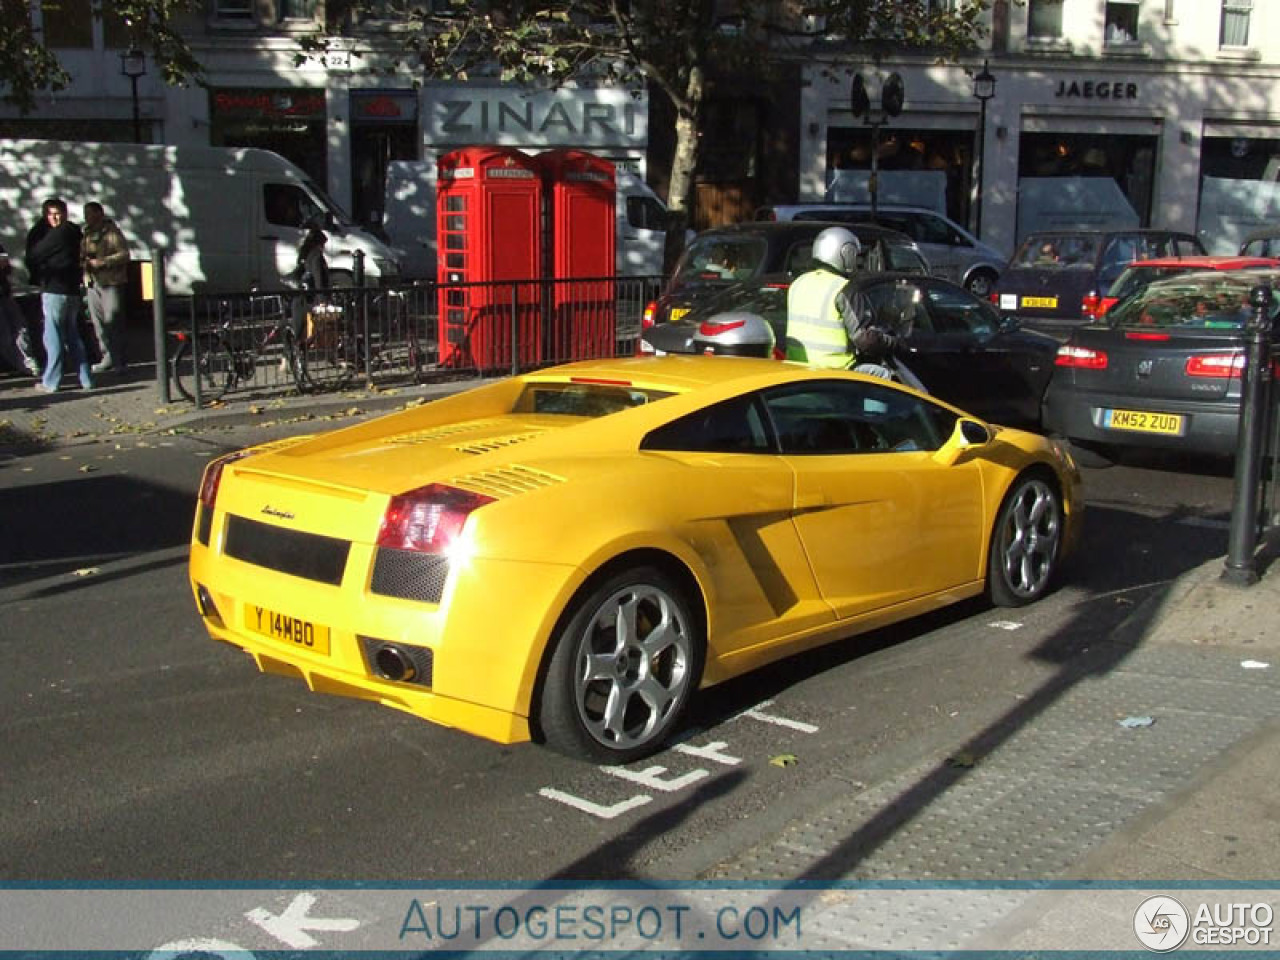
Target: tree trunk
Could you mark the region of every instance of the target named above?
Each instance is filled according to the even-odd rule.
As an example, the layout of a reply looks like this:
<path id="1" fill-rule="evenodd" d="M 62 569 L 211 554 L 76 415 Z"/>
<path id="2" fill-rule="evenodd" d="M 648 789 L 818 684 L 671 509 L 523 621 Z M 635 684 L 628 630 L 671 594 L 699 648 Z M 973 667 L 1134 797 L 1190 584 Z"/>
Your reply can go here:
<path id="1" fill-rule="evenodd" d="M 668 195 L 668 217 L 664 259 L 664 272 L 669 275 L 685 245 L 685 233 L 689 229 L 699 148 L 698 134 L 705 90 L 704 70 L 700 65 L 690 69 L 682 102 L 676 103 L 675 144 Z"/>

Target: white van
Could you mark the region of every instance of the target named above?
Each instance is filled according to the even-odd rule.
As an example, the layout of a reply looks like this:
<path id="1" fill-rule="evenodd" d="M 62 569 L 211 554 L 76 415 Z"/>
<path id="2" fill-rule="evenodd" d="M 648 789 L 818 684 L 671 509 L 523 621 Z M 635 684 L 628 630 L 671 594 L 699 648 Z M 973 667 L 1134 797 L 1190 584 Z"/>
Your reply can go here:
<path id="1" fill-rule="evenodd" d="M 434 160 L 417 161 L 393 161 L 387 164 L 384 210 L 382 226 L 393 247 L 399 251 L 405 275 L 413 278 L 436 279 L 436 200 L 435 196 L 436 166 Z M 665 239 L 666 206 L 646 183 L 634 174 L 619 169 L 617 173 L 615 267 L 617 276 L 658 276 L 662 275 Z"/>
<path id="2" fill-rule="evenodd" d="M 363 254 L 366 282 L 398 278 L 399 266 L 391 248 L 354 224 L 293 164 L 273 152 L 255 149 L 22 140 L 0 140 L 0 239 L 13 258 L 20 260 L 25 249 L 25 237 L 45 198 L 58 195 L 67 203 L 72 221 L 81 222 L 83 203 L 97 199 L 126 236 L 133 259 L 150 260 L 154 249 L 165 251 L 165 291 L 171 295 L 284 289 L 296 264 L 296 247 L 312 222 L 330 234 L 326 252 L 335 285 L 351 279 L 358 253 Z"/>

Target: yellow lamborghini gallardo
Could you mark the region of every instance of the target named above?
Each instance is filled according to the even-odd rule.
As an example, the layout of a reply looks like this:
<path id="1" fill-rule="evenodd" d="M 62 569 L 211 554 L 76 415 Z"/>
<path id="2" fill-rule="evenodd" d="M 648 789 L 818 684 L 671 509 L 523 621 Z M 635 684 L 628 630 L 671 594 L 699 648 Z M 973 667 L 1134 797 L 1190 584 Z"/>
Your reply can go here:
<path id="1" fill-rule="evenodd" d="M 534 739 L 564 752 L 606 762 L 627 762 L 654 751 L 672 734 L 695 691 L 797 651 L 894 622 L 984 592 L 998 605 L 1022 605 L 1045 594 L 1078 530 L 1082 507 L 1077 470 L 1066 450 L 1051 439 L 978 421 L 930 397 L 882 380 L 761 360 L 688 356 L 589 361 L 517 376 L 338 431 L 245 449 L 209 464 L 203 477 L 191 548 L 190 577 L 197 607 L 211 635 L 247 650 L 262 670 L 302 679 L 314 691 L 368 699 L 503 743 Z"/>

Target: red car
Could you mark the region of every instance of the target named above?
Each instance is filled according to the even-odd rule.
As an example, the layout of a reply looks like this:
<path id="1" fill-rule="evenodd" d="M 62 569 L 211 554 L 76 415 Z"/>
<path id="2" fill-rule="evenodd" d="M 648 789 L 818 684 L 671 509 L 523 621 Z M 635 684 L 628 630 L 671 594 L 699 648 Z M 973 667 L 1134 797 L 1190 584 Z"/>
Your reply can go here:
<path id="1" fill-rule="evenodd" d="M 1120 300 L 1144 288 L 1155 279 L 1195 270 L 1214 270 L 1223 271 L 1273 268 L 1280 265 L 1279 259 L 1252 256 L 1201 256 L 1165 257 L 1134 261 L 1122 272 L 1103 295 L 1092 293 L 1083 298 L 1081 308 L 1084 322 L 1093 322 L 1103 317 L 1112 306 Z"/>

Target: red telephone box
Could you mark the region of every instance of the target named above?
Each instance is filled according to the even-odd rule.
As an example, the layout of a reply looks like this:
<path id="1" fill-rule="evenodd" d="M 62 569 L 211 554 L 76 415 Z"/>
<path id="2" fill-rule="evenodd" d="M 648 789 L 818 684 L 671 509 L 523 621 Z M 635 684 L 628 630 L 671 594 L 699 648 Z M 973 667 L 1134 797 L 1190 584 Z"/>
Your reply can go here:
<path id="1" fill-rule="evenodd" d="M 616 316 L 614 288 L 615 262 L 616 176 L 613 162 L 581 150 L 560 149 L 544 152 L 535 158 L 543 174 L 550 238 L 549 258 L 552 268 L 549 359 L 562 360 L 611 356 L 615 350 Z"/>
<path id="2" fill-rule="evenodd" d="M 437 235 L 441 364 L 489 370 L 511 366 L 514 359 L 521 367 L 539 364 L 542 353 L 539 279 L 542 274 L 542 176 L 531 157 L 516 149 L 498 146 L 474 146 L 451 151 L 439 158 L 437 185 Z"/>

